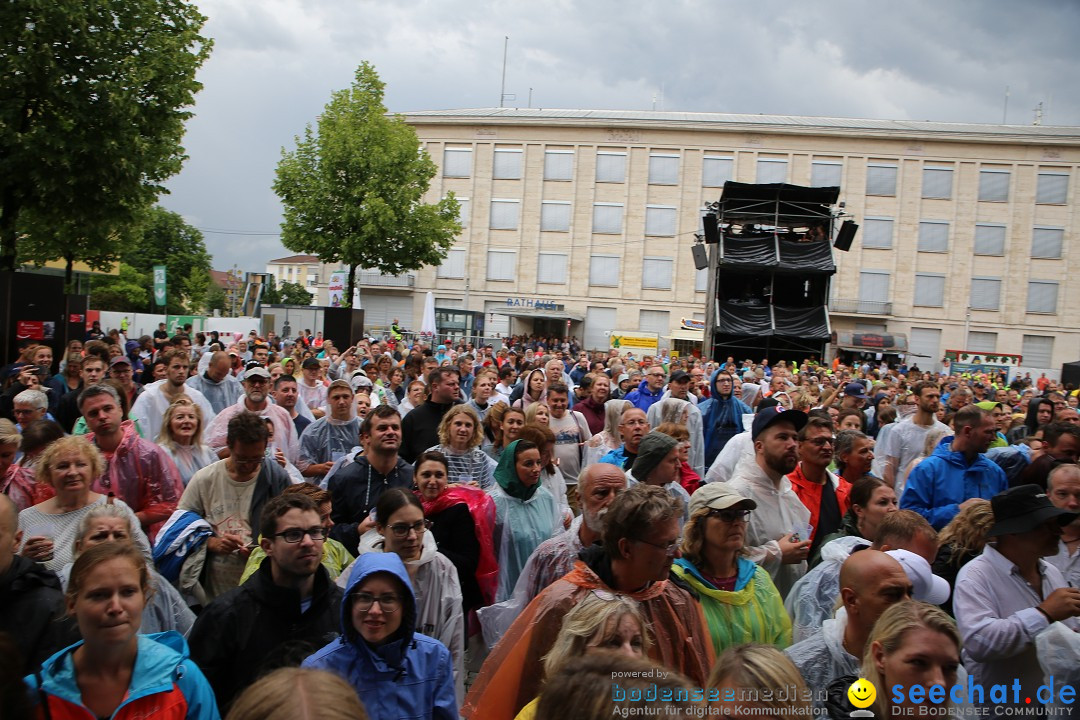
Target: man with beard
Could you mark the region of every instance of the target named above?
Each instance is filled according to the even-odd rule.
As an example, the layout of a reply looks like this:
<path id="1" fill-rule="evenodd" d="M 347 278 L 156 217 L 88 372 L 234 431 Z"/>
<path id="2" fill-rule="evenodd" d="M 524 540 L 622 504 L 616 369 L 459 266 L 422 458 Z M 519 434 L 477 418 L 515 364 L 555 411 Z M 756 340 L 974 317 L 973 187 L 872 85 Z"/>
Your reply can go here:
<path id="1" fill-rule="evenodd" d="M 190 363 L 190 353 L 180 348 L 172 348 L 161 355 L 166 365 L 166 378 L 148 385 L 132 406 L 131 414 L 136 420 L 147 438 L 156 439 L 160 432 L 165 412 L 174 401 L 182 395 L 187 395 L 202 411 L 204 424 L 208 424 L 215 417 L 215 411 L 202 393 L 198 390 L 185 384 L 188 378 Z"/>
<path id="2" fill-rule="evenodd" d="M 785 597 L 795 582 L 806 572 L 810 543 L 808 536 L 810 512 L 795 493 L 787 477 L 796 467 L 798 459 L 798 432 L 808 423 L 806 414 L 796 411 L 784 411 L 780 405 L 759 412 L 755 417 L 751 432 L 755 453 L 755 462 L 741 462 L 730 482 L 732 487 L 743 496 L 755 500 L 757 508 L 749 520 L 746 538 L 748 558 L 761 565 L 769 572 L 781 596 Z"/>
<path id="3" fill-rule="evenodd" d="M 282 450 L 287 460 L 296 466 L 299 458 L 299 442 L 295 426 L 287 410 L 269 401 L 270 375 L 267 369 L 257 366 L 248 370 L 242 384 L 245 392 L 235 403 L 221 412 L 207 426 L 204 438 L 206 443 L 222 458 L 228 457 L 227 434 L 230 420 L 242 412 L 251 412 L 263 418 L 269 418 L 274 424 L 275 445 Z"/>
<path id="4" fill-rule="evenodd" d="M 792 484 L 793 490 L 810 512 L 810 521 L 811 530 L 809 538 L 812 542 L 810 553 L 812 557 L 824 538 L 841 529 L 843 515 L 849 510 L 848 495 L 851 484 L 841 480 L 827 469 L 834 456 L 833 424 L 829 420 L 812 416 L 799 433 L 799 462 L 795 470 L 787 476 Z"/>
<path id="5" fill-rule="evenodd" d="M 877 454 L 886 458 L 882 479 L 894 489 L 898 497 L 902 496 L 906 482 L 906 474 L 911 461 L 923 453 L 927 432 L 932 429 L 940 429 L 947 432 L 949 428 L 940 422 L 936 415 L 940 402 L 940 391 L 937 384 L 927 381 L 915 383 L 912 390 L 917 399 L 916 412 L 909 418 L 898 423 L 882 442 Z"/>

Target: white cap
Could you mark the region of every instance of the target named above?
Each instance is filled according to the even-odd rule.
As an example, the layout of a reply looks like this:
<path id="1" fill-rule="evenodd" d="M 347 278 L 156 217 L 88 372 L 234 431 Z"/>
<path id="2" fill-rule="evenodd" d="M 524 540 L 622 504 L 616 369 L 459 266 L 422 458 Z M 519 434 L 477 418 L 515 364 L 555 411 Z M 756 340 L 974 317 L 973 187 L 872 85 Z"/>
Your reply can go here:
<path id="1" fill-rule="evenodd" d="M 885 552 L 898 561 L 913 584 L 913 599 L 935 605 L 940 605 L 948 600 L 951 590 L 948 581 L 934 574 L 930 565 L 923 557 L 907 550 L 898 549 Z"/>

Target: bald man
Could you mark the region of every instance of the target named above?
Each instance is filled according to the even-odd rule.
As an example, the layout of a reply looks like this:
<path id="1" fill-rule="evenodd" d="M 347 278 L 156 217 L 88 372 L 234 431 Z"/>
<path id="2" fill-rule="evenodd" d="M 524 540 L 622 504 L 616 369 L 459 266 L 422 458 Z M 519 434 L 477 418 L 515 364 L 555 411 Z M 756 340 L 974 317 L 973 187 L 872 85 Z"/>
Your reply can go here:
<path id="1" fill-rule="evenodd" d="M 858 675 L 868 638 L 875 622 L 889 606 L 912 597 L 913 585 L 900 562 L 880 550 L 866 549 L 852 554 L 843 564 L 840 571 L 840 595 L 845 613 L 822 623 L 821 631 L 785 650 L 811 688 L 822 689 L 841 676 Z"/>
<path id="2" fill-rule="evenodd" d="M 480 611 L 481 622 L 485 627 L 485 638 L 489 635 L 489 628 L 507 628 L 522 610 L 549 585 L 570 572 L 581 551 L 600 541 L 604 516 L 617 495 L 627 488 L 627 478 L 619 467 L 606 463 L 596 463 L 586 467 L 578 477 L 578 491 L 583 513 L 575 518 L 567 530 L 539 545 L 526 562 L 512 595 L 508 600 Z"/>
<path id="3" fill-rule="evenodd" d="M 232 375 L 231 370 L 232 362 L 229 354 L 223 351 L 215 351 L 212 355 L 204 373 L 190 377 L 185 381 L 186 385 L 202 393 L 209 403 L 216 414 L 220 413 L 227 407 L 236 403 L 243 393 L 243 389 L 236 377 Z M 204 429 L 209 420 L 204 417 Z"/>
<path id="4" fill-rule="evenodd" d="M 42 662 L 54 653 L 79 639 L 77 629 L 65 612 L 66 606 L 60 582 L 56 575 L 42 565 L 15 553 L 22 540 L 22 532 L 18 530 L 18 512 L 16 506 L 6 495 L 0 494 L 0 631 L 10 635 L 22 655 L 22 673 L 29 674 L 39 671 Z"/>

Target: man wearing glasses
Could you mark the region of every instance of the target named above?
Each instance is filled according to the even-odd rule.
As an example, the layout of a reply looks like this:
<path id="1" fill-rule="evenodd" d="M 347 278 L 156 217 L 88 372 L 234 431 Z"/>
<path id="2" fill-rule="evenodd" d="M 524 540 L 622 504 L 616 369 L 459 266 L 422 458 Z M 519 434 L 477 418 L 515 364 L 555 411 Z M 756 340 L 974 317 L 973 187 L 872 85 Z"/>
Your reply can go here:
<path id="1" fill-rule="evenodd" d="M 271 387 L 269 370 L 260 366 L 254 365 L 246 370 L 243 384 L 244 393 L 234 404 L 227 407 L 210 422 L 206 423 L 204 437 L 207 444 L 223 458 L 228 456 L 227 437 L 228 426 L 233 418 L 244 412 L 251 412 L 263 418 L 268 418 L 273 422 L 275 430 L 274 434 L 276 447 L 281 449 L 290 463 L 297 465 L 299 458 L 299 443 L 297 433 L 289 411 L 269 400 Z"/>
<path id="2" fill-rule="evenodd" d="M 625 399 L 641 410 L 647 412 L 651 406 L 662 398 L 667 375 L 662 365 L 653 365 L 648 368 L 644 379 L 637 388 L 626 395 Z"/>
<path id="3" fill-rule="evenodd" d="M 267 501 L 259 519 L 260 547 L 267 555 L 258 570 L 241 586 L 219 597 L 206 607 L 195 623 L 190 636 L 191 653 L 213 687 L 220 708 L 227 708 L 237 694 L 259 677 L 278 667 L 295 666 L 330 640 L 336 633 L 340 624 L 342 592 L 332 581 L 321 561 L 327 532 L 315 500 L 301 493 L 285 493 Z"/>
<path id="4" fill-rule="evenodd" d="M 824 538 L 840 529 L 843 517 L 848 509 L 848 493 L 851 486 L 844 481 L 842 488 L 840 479 L 828 470 L 834 454 L 833 422 L 819 417 L 810 417 L 798 434 L 798 453 L 799 461 L 794 471 L 787 476 L 795 493 L 810 512 L 810 556 L 813 556 Z"/>

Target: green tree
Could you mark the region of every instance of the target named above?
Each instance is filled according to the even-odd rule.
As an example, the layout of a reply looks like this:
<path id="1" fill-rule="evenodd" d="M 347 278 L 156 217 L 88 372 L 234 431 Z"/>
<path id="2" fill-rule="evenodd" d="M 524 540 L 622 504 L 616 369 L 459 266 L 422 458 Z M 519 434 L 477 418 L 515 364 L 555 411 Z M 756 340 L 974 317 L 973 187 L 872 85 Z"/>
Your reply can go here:
<path id="1" fill-rule="evenodd" d="M 390 117 L 383 103 L 384 87 L 373 66 L 365 61 L 357 70 L 351 88 L 335 92 L 317 122 L 317 132 L 309 123 L 303 138 L 297 137 L 295 151 L 283 150 L 273 188 L 284 203 L 283 244 L 292 251 L 317 255 L 324 263 L 341 263 L 349 267 L 346 298 L 352 299 L 357 267 L 373 268 L 394 275 L 441 262 L 460 227 L 458 220 L 459 206 L 452 194 L 431 205 L 421 201 L 438 169 L 419 142 L 414 130 L 400 116 Z"/>
<path id="2" fill-rule="evenodd" d="M 309 305 L 314 296 L 298 283 L 283 282 L 279 288 L 273 276 L 268 276 L 268 285 L 263 289 L 262 304 Z"/>
<path id="3" fill-rule="evenodd" d="M 211 286 L 207 293 L 205 304 L 205 308 L 207 315 L 212 314 L 216 311 L 220 312 L 222 316 L 227 316 L 227 297 L 224 289 L 215 284 Z"/>
<path id="4" fill-rule="evenodd" d="M 152 284 L 152 276 L 140 272 L 126 263 L 120 263 L 118 276 L 92 276 L 90 292 L 93 299 L 93 306 L 95 310 L 130 312 L 146 312 L 150 298 L 150 288 Z"/>
<path id="5" fill-rule="evenodd" d="M 183 282 L 183 291 L 187 301 L 187 306 L 192 313 L 199 314 L 207 314 L 207 300 L 211 290 L 212 281 L 209 270 L 198 266 L 192 268 Z"/>
<path id="6" fill-rule="evenodd" d="M 22 0 L 3 4 L 0 10 L 0 134 L 0 270 L 14 270 L 18 261 L 40 263 L 61 258 L 67 260 L 69 281 L 72 262 L 83 261 L 96 268 L 105 268 L 124 252 L 129 229 L 163 190 L 162 182 L 179 171 L 185 156 L 180 143 L 195 93 L 201 88 L 194 75 L 209 55 L 212 41 L 199 34 L 206 18 L 184 0 L 126 0 L 122 3 L 60 3 L 48 0 Z"/>

